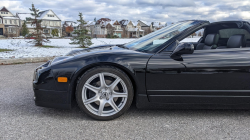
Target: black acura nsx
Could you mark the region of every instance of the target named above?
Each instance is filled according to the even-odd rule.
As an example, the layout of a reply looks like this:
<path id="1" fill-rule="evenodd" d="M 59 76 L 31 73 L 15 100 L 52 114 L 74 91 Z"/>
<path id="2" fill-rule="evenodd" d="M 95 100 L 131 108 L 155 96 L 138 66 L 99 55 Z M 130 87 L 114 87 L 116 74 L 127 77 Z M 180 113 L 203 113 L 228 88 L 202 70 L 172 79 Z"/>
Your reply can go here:
<path id="1" fill-rule="evenodd" d="M 243 21 L 226 21 L 211 23 L 207 21 L 195 20 L 188 20 L 175 23 L 126 44 L 103 45 L 81 50 L 75 50 L 62 57 L 58 57 L 38 67 L 34 73 L 33 85 L 35 102 L 37 106 L 70 109 L 75 100 L 80 108 L 91 117 L 98 120 L 109 120 L 117 118 L 126 112 L 134 101 L 139 109 L 165 108 L 172 109 L 178 108 L 187 109 L 250 109 L 250 26 L 249 22 Z M 182 40 L 201 29 L 204 31 L 203 36 L 196 42 L 189 42 L 183 43 Z"/>

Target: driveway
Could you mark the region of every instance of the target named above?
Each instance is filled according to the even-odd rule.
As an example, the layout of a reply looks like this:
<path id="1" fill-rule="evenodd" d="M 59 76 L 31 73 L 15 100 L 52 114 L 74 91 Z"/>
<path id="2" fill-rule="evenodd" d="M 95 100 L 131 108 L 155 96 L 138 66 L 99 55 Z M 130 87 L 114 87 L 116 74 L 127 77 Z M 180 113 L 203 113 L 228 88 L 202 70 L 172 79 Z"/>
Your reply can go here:
<path id="1" fill-rule="evenodd" d="M 0 139 L 53 139 L 249 139 L 250 135 L 250 111 L 246 110 L 142 110 L 136 109 L 135 105 L 132 105 L 131 109 L 124 115 L 116 120 L 104 122 L 93 120 L 87 116 L 76 106 L 71 110 L 65 110 L 45 108 L 35 106 L 33 99 L 32 80 L 33 70 L 42 63 L 31 63 L 33 64 L 11 65 L 4 65 L 0 66 Z"/>

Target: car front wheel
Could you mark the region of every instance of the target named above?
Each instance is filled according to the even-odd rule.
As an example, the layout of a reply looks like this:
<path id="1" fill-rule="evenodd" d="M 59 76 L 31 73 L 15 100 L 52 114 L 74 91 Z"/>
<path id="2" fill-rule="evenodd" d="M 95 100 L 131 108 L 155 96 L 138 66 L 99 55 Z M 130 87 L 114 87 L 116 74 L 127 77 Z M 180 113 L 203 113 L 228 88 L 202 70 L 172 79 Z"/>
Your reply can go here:
<path id="1" fill-rule="evenodd" d="M 83 111 L 91 117 L 98 120 L 111 120 L 116 118 L 120 116 L 126 112 L 129 108 L 133 100 L 133 87 L 129 78 L 123 71 L 114 67 L 108 66 L 99 66 L 101 67 L 96 67 L 89 70 L 85 73 L 81 77 L 78 82 L 76 94 L 76 99 L 79 106 Z"/>

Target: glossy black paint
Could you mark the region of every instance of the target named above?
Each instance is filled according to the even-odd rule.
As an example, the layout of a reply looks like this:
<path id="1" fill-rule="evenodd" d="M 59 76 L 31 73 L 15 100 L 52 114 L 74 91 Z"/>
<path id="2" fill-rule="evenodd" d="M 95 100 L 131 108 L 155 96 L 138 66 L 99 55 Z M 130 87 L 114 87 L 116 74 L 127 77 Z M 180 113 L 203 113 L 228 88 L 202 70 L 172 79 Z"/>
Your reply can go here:
<path id="1" fill-rule="evenodd" d="M 150 101 L 154 102 L 171 103 L 190 103 L 223 104 L 246 104 L 250 102 L 250 57 L 249 59 L 250 48 L 240 48 L 238 49 L 208 50 L 197 50 L 192 54 L 182 55 L 184 61 L 179 62 L 169 58 L 167 53 L 153 56 L 148 63 L 146 80 L 147 78 L 147 87 Z M 156 79 L 159 83 L 155 83 Z"/>
<path id="2" fill-rule="evenodd" d="M 70 106 L 71 100 L 74 96 L 74 91 L 76 87 L 76 83 L 78 79 L 84 72 L 93 67 L 103 65 L 110 65 L 115 66 L 125 71 L 132 81 L 137 94 L 142 94 L 146 95 L 145 78 L 146 65 L 148 60 L 153 54 L 144 53 L 126 49 L 115 46 L 105 46 L 89 49 L 83 54 L 77 55 L 68 59 L 64 60 L 65 56 L 61 59 L 57 58 L 58 61 L 52 61 L 50 66 L 48 68 L 42 69 L 44 71 L 40 76 L 38 82 L 34 84 L 35 93 L 37 93 L 36 98 L 36 102 L 41 101 L 43 97 L 37 95 L 43 94 L 45 95 L 51 91 L 52 92 L 58 91 L 59 92 L 67 92 L 62 94 L 62 97 L 67 96 L 68 103 L 67 101 L 62 104 Z M 57 80 L 58 77 L 67 77 L 69 81 L 66 83 L 58 83 Z M 38 90 L 44 93 L 39 92 L 35 92 Z M 42 102 L 48 101 L 47 99 Z"/>
<path id="3" fill-rule="evenodd" d="M 182 55 L 185 54 L 192 54 L 194 51 L 194 46 L 193 44 L 185 43 L 180 43 L 172 53 L 170 56 L 170 58 L 171 58 L 178 61 L 183 61 Z"/>
<path id="4" fill-rule="evenodd" d="M 182 60 L 171 59 L 173 52 L 178 44 L 174 44 L 177 40 L 181 40 L 195 31 L 210 24 L 208 22 L 202 21 L 201 23 L 182 32 L 172 39 L 162 45 L 153 53 L 145 53 L 122 48 L 117 45 L 104 45 L 93 48 L 71 52 L 66 56 L 56 58 L 45 65 L 38 67 L 35 73 L 35 78 L 33 84 L 35 95 L 35 99 L 36 105 L 40 106 L 62 108 L 71 108 L 72 102 L 74 98 L 75 91 L 78 78 L 86 71 L 96 66 L 105 65 L 109 65 L 117 67 L 124 71 L 130 78 L 134 85 L 136 103 L 138 108 L 196 108 L 250 108 L 250 48 L 211 50 L 195 50 L 192 54 L 182 53 L 181 56 Z M 57 77 L 68 77 L 68 83 L 57 83 Z M 186 50 L 192 50 L 191 44 Z"/>

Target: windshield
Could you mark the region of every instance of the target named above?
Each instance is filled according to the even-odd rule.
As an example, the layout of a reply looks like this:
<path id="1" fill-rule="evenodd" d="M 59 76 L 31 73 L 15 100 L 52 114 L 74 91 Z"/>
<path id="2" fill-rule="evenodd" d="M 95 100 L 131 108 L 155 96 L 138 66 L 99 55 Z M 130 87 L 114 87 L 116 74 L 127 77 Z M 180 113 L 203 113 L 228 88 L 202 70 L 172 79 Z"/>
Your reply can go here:
<path id="1" fill-rule="evenodd" d="M 198 23 L 196 22 L 198 21 L 181 21 L 183 22 L 178 22 L 174 24 L 172 24 L 168 26 L 156 31 L 138 39 L 124 45 L 126 47 L 132 50 L 134 50 L 144 52 L 153 52 L 158 47 L 166 42 L 182 31 Z"/>

